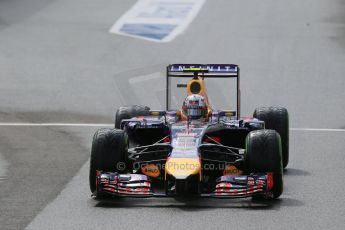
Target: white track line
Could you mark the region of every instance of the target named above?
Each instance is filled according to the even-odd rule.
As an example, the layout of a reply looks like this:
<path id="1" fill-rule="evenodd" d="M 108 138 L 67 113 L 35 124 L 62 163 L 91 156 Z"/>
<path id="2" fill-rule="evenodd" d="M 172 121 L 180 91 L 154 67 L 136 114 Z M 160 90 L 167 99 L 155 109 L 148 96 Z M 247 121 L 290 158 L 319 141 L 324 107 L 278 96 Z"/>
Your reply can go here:
<path id="1" fill-rule="evenodd" d="M 113 127 L 114 125 L 115 124 L 103 123 L 14 123 L 16 122 L 11 123 L 7 123 L 3 122 L 4 123 L 0 123 L 0 126 L 7 126 L 12 127 L 10 126 L 19 127 Z M 345 132 L 345 129 L 336 129 L 316 128 L 290 128 L 291 131 L 311 131 L 332 132 Z"/>
<path id="2" fill-rule="evenodd" d="M 314 131 L 329 132 L 345 132 L 345 129 L 333 129 L 317 128 L 290 128 L 291 131 Z"/>
<path id="3" fill-rule="evenodd" d="M 35 127 L 113 127 L 114 125 L 115 124 L 110 124 L 92 123 L 0 123 L 0 126 L 12 126 Z"/>

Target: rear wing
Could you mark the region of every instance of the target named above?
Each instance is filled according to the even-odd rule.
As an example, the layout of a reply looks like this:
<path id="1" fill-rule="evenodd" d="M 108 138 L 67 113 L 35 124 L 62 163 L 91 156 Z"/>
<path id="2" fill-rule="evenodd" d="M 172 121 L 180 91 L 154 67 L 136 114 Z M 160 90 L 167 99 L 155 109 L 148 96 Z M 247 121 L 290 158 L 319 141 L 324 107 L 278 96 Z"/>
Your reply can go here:
<path id="1" fill-rule="evenodd" d="M 237 109 L 236 114 L 238 119 L 240 116 L 240 69 L 238 65 L 234 64 L 172 64 L 167 66 L 166 83 L 166 110 L 169 110 L 169 85 L 170 83 L 169 78 L 174 77 L 184 77 L 191 78 L 195 77 L 210 78 L 236 78 L 237 91 L 236 106 Z"/>
<path id="2" fill-rule="evenodd" d="M 231 77 L 239 77 L 239 66 L 234 64 L 173 64 L 168 66 L 167 67 L 167 76 L 174 77 L 188 77 L 193 76 L 193 73 L 200 73 L 199 75 L 203 76 L 204 77 L 220 77 L 224 78 Z"/>

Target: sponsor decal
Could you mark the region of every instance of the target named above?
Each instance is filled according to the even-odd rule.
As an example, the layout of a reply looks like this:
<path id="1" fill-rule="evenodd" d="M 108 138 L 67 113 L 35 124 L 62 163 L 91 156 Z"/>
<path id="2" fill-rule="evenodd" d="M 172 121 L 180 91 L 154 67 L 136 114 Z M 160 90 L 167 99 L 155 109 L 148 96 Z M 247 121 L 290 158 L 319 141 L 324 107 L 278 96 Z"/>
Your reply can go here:
<path id="1" fill-rule="evenodd" d="M 254 178 L 250 177 L 249 176 L 247 182 L 248 186 L 255 185 L 255 183 Z"/>
<path id="2" fill-rule="evenodd" d="M 160 175 L 160 171 L 158 166 L 154 164 L 147 164 L 149 165 L 144 165 L 141 169 L 142 173 L 148 176 L 153 177 L 158 177 Z"/>
<path id="3" fill-rule="evenodd" d="M 205 68 L 210 72 L 218 72 L 233 73 L 237 73 L 238 69 L 238 67 L 239 66 L 231 64 L 233 65 L 228 64 L 226 65 L 214 64 L 196 65 L 187 65 L 173 64 L 175 65 L 170 65 L 170 67 L 169 71 L 174 72 L 182 72 L 187 69 L 194 68 Z"/>

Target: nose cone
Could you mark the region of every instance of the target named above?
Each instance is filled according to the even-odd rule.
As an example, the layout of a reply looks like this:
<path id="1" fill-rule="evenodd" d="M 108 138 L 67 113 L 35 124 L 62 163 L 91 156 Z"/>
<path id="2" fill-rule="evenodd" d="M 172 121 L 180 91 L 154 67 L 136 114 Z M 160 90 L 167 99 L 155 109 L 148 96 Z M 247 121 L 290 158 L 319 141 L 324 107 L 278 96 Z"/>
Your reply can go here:
<path id="1" fill-rule="evenodd" d="M 188 176 L 193 175 L 200 173 L 201 169 L 201 166 L 200 161 L 197 157 L 197 159 L 193 158 L 169 158 L 166 163 L 165 170 L 167 175 L 168 174 L 169 174 L 173 176 L 177 179 L 187 179 Z"/>

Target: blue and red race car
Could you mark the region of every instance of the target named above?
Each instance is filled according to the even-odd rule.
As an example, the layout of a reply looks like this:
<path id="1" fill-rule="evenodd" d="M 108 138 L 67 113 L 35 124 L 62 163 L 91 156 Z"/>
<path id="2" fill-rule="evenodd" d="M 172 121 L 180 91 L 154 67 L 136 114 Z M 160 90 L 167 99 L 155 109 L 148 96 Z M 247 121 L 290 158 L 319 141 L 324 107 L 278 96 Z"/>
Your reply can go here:
<path id="1" fill-rule="evenodd" d="M 115 128 L 100 129 L 94 135 L 92 146 L 90 164 L 90 188 L 93 195 L 99 199 L 105 195 L 135 197 L 163 197 L 193 195 L 202 197 L 229 198 L 248 197 L 253 196 L 268 199 L 278 198 L 283 193 L 283 168 L 288 165 L 289 145 L 289 123 L 287 109 L 280 107 L 258 107 L 251 118 L 240 118 L 240 107 L 239 66 L 232 64 L 172 64 L 167 67 L 166 88 L 166 110 L 152 110 L 145 106 L 129 106 L 121 107 L 117 110 L 115 120 Z M 207 79 L 221 79 L 226 80 L 235 79 L 236 105 L 234 110 L 220 110 L 213 107 L 206 89 Z M 181 109 L 171 108 L 175 97 L 170 95 L 172 91 L 172 78 L 185 81 L 175 85 L 186 90 L 183 94 L 184 98 Z"/>

